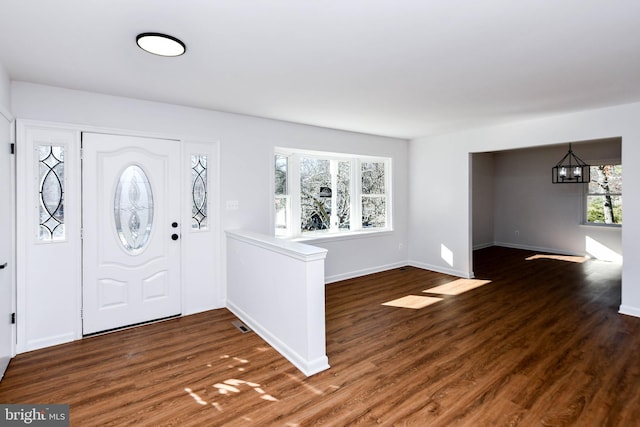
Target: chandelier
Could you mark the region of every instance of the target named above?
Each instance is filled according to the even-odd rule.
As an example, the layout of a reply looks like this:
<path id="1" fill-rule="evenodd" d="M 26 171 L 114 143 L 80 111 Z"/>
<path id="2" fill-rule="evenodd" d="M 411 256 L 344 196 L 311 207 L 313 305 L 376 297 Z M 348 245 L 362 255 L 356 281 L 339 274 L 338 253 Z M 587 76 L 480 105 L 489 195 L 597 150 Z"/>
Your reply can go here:
<path id="1" fill-rule="evenodd" d="M 570 143 L 568 152 L 552 169 L 552 181 L 554 184 L 559 183 L 588 183 L 590 180 L 590 166 L 573 153 L 571 145 Z"/>

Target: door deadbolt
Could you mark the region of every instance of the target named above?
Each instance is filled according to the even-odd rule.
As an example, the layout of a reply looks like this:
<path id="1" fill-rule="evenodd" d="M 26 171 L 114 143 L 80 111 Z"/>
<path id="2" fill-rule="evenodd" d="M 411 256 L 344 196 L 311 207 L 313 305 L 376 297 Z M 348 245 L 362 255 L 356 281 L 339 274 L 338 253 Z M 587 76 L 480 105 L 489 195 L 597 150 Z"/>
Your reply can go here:
<path id="1" fill-rule="evenodd" d="M 178 227 L 178 223 L 176 222 L 172 222 L 171 226 L 172 228 L 176 228 Z"/>

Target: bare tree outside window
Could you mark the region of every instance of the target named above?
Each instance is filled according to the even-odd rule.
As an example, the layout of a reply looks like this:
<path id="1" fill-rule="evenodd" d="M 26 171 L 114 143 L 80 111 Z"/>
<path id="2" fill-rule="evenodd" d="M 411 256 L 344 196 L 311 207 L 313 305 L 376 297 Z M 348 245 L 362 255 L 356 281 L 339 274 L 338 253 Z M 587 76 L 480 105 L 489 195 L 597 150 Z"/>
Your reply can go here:
<path id="1" fill-rule="evenodd" d="M 275 217 L 276 235 L 282 235 L 286 233 L 287 227 L 289 220 L 289 211 L 288 207 L 289 201 L 288 178 L 288 157 L 281 155 L 275 155 Z"/>
<path id="2" fill-rule="evenodd" d="M 346 161 L 340 161 L 338 164 L 337 193 L 337 207 L 338 229 L 350 229 L 350 214 L 351 194 L 350 190 L 351 182 L 351 163 Z"/>
<path id="3" fill-rule="evenodd" d="M 275 235 L 280 237 L 301 238 L 307 236 L 315 238 L 315 235 L 356 233 L 366 228 L 368 232 L 383 231 L 391 228 L 390 211 L 389 177 L 390 159 L 375 157 L 360 157 L 355 155 L 317 152 L 295 151 L 287 149 L 275 152 Z"/>
<path id="4" fill-rule="evenodd" d="M 384 163 L 380 162 L 363 162 L 361 166 L 362 188 L 362 226 L 366 228 L 373 227 L 385 227 L 386 223 L 385 188 L 385 170 Z"/>
<path id="5" fill-rule="evenodd" d="M 302 157 L 300 163 L 300 186 L 301 224 L 302 232 L 307 231 L 324 230 L 330 228 L 331 203 L 332 195 L 321 194 L 321 188 L 331 188 L 330 160 Z"/>
<path id="6" fill-rule="evenodd" d="M 600 224 L 622 224 L 622 165 L 618 164 L 605 164 L 603 165 L 591 166 L 591 180 L 588 186 L 586 209 L 587 223 Z"/>
<path id="7" fill-rule="evenodd" d="M 284 195 L 288 194 L 287 178 L 288 170 L 288 157 L 280 155 L 275 155 L 275 195 Z"/>

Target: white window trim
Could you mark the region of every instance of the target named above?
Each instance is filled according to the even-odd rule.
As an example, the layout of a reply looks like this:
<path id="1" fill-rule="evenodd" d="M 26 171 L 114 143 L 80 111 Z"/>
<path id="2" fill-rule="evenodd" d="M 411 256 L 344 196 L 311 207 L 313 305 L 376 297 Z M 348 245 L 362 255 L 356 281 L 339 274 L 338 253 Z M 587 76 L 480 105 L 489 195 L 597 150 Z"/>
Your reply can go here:
<path id="1" fill-rule="evenodd" d="M 588 222 L 587 217 L 587 212 L 588 196 L 595 193 L 589 193 L 588 183 L 583 186 L 582 203 L 582 221 L 580 225 L 587 227 L 610 228 L 621 228 L 623 224 L 612 224 L 600 223 Z M 592 160 L 586 162 L 591 166 L 604 165 L 622 165 L 622 161 L 618 158 L 619 159 L 610 159 Z M 610 193 L 613 195 L 617 195 L 622 196 L 623 193 Z M 623 170 L 623 187 L 624 185 L 624 168 Z"/>
<path id="2" fill-rule="evenodd" d="M 287 192 L 288 200 L 286 213 L 288 218 L 286 233 L 276 233 L 276 237 L 298 241 L 331 241 L 383 235 L 393 231 L 392 212 L 392 188 L 391 184 L 392 168 L 392 159 L 388 157 L 339 153 L 276 147 L 273 154 L 288 157 L 287 170 Z M 350 209 L 351 213 L 350 230 L 333 229 L 325 231 L 303 232 L 300 228 L 300 219 L 301 213 L 300 204 L 292 201 L 300 199 L 300 157 L 309 157 L 338 162 L 351 162 L 351 175 L 350 179 L 351 187 Z M 361 162 L 375 162 L 383 162 L 385 166 L 385 218 L 386 226 L 377 228 L 362 228 L 362 198 L 360 180 Z M 275 168 L 271 167 L 271 194 L 275 195 Z M 275 211 L 273 207 L 275 197 L 271 201 L 271 222 L 275 228 Z"/>

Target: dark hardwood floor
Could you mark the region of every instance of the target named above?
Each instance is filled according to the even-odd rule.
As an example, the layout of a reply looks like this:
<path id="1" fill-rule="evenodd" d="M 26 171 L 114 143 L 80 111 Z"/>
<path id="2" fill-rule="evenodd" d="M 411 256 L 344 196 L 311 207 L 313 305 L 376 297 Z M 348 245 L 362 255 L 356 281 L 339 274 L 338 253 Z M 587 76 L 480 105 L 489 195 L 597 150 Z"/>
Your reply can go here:
<path id="1" fill-rule="evenodd" d="M 620 302 L 620 266 L 591 260 L 581 263 L 542 257 L 528 260 L 532 252 L 494 247 L 475 252 L 475 277 L 491 282 L 459 295 L 441 295 L 442 301 L 417 310 L 382 306 L 383 302 L 409 295 L 439 296 L 421 292 L 457 278 L 411 267 L 400 268 L 326 286 L 327 352 L 332 368 L 307 379 L 254 333 L 241 334 L 231 323 L 235 316 L 223 309 L 117 332 L 16 356 L 0 385 L 0 403 L 68 403 L 71 409 L 71 426 L 309 426 L 313 425 L 484 426 L 640 426 L 640 319 L 618 314 Z"/>

